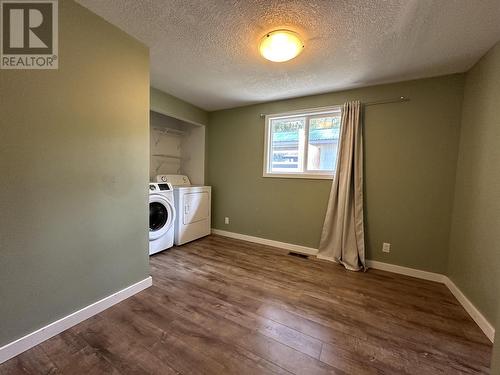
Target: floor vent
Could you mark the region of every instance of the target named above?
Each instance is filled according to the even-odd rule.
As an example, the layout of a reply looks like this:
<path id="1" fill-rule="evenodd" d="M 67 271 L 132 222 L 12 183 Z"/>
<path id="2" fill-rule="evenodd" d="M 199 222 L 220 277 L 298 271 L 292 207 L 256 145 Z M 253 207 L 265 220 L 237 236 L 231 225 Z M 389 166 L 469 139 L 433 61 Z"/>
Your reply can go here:
<path id="1" fill-rule="evenodd" d="M 308 255 L 303 254 L 294 252 L 289 252 L 288 255 L 305 259 L 308 259 Z"/>

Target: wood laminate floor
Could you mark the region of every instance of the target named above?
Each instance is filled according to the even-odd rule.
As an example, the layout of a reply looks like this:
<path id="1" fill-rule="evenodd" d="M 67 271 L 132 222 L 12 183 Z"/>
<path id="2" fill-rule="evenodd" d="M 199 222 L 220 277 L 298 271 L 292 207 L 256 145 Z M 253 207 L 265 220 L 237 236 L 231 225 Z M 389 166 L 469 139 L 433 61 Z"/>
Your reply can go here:
<path id="1" fill-rule="evenodd" d="M 173 248 L 151 258 L 152 287 L 47 341 L 0 366 L 0 374 L 317 374 L 472 374 L 487 373 L 491 354 L 491 344 L 447 289 L 440 284 L 376 270 L 360 273 L 350 272 L 335 264 L 318 260 L 293 257 L 278 249 L 217 236 L 211 236 L 181 247 Z"/>

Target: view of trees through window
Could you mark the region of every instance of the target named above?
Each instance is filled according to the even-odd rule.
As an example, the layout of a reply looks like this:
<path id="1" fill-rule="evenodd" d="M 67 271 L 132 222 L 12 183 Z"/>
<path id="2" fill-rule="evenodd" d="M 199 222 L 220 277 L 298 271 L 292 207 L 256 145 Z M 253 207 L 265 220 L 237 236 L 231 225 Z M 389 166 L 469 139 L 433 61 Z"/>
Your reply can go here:
<path id="1" fill-rule="evenodd" d="M 300 116 L 272 119 L 270 123 L 270 139 L 268 153 L 268 173 L 280 174 L 297 173 L 332 174 L 335 168 L 340 127 L 340 112 L 328 113 L 329 114 Z"/>

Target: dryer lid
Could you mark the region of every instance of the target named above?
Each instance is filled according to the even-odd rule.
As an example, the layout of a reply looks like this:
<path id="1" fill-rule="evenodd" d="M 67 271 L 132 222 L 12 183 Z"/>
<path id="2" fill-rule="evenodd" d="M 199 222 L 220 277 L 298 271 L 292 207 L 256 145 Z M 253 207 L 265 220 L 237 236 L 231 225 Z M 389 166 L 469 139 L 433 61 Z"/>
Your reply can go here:
<path id="1" fill-rule="evenodd" d="M 156 178 L 158 182 L 167 182 L 173 185 L 174 186 L 191 186 L 190 180 L 189 180 L 188 176 L 184 175 L 157 175 L 157 178 Z"/>

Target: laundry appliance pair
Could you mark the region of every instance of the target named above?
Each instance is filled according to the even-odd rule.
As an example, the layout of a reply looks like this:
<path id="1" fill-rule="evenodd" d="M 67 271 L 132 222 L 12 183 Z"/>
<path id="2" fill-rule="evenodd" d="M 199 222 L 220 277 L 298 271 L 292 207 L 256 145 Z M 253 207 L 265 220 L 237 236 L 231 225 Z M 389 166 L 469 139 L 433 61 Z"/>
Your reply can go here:
<path id="1" fill-rule="evenodd" d="M 181 245 L 200 238 L 210 234 L 211 226 L 211 186 L 192 185 L 188 177 L 184 175 L 157 175 L 157 183 L 150 183 L 149 187 L 150 223 L 149 235 L 150 239 L 150 255 L 169 248 L 174 245 Z"/>

